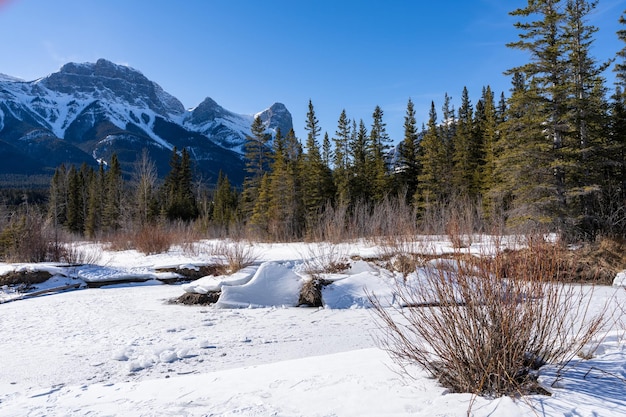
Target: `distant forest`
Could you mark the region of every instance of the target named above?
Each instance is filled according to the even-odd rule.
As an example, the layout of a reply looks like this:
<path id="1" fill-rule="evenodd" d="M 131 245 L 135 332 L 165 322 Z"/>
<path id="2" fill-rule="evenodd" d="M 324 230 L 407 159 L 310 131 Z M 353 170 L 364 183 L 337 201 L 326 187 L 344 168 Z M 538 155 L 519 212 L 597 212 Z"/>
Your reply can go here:
<path id="1" fill-rule="evenodd" d="M 370 121 L 350 119 L 345 109 L 338 117 L 336 132 L 322 134 L 313 104 L 309 102 L 304 143 L 292 131 L 266 135 L 261 119 L 255 119 L 245 146 L 246 176 L 242 188 L 234 188 L 223 174 L 212 188 L 195 184 L 193 170 L 186 149 L 172 151 L 171 173 L 159 184 L 153 164 L 145 153 L 138 161 L 132 179 L 124 179 L 114 158 L 107 168 L 58 167 L 51 184 L 45 213 L 50 224 L 90 238 L 112 231 L 168 222 L 183 222 L 226 235 L 243 232 L 261 239 L 300 239 L 312 235 L 328 212 L 355 217 L 361 210 L 371 214 L 384 204 L 411 211 L 414 221 L 433 232 L 442 232 L 432 224 L 437 216 L 452 222 L 451 212 L 463 212 L 475 219 L 468 233 L 486 231 L 496 227 L 522 231 L 532 229 L 555 232 L 570 240 L 591 240 L 600 235 L 626 238 L 626 10 L 618 19 L 623 28 L 615 34 L 625 45 L 610 62 L 597 62 L 592 53 L 596 28 L 587 22 L 598 1 L 570 0 L 539 0 L 509 13 L 517 18 L 518 40 L 507 45 L 526 54 L 529 62 L 506 71 L 511 78 L 510 95 L 497 94 L 486 84 L 477 103 L 472 103 L 467 88 L 462 90 L 460 107 L 455 110 L 448 95 L 439 107 L 432 101 L 427 125 L 417 126 L 413 101 L 407 100 L 403 141 L 394 149 L 386 130 L 383 109 L 375 107 Z M 608 68 L 616 73 L 616 85 L 609 87 L 603 75 Z M 354 223 L 343 222 L 335 227 L 356 227 Z"/>

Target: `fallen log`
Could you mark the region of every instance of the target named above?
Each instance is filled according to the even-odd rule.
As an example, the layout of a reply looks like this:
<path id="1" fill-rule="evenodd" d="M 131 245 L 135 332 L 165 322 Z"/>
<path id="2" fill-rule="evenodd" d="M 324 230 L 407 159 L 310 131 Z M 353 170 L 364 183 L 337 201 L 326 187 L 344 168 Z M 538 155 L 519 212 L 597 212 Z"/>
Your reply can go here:
<path id="1" fill-rule="evenodd" d="M 65 291 L 71 289 L 78 289 L 83 283 L 75 283 L 73 284 L 69 284 L 62 286 L 45 289 L 21 294 L 20 296 L 4 301 L 0 301 L 0 304 L 20 300 L 27 298 L 35 297 L 41 295 L 49 293 Z"/>

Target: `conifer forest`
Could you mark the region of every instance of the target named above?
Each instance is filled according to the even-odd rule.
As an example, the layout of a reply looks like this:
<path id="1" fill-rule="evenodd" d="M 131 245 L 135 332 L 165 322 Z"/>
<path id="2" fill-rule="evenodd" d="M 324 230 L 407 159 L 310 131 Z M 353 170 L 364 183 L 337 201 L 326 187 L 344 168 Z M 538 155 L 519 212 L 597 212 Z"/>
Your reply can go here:
<path id="1" fill-rule="evenodd" d="M 394 210 L 409 211 L 414 221 L 425 233 L 444 233 L 461 215 L 473 218 L 469 232 L 487 232 L 495 228 L 515 231 L 538 230 L 557 233 L 568 240 L 592 240 L 600 236 L 626 237 L 626 12 L 616 17 L 624 28 L 615 33 L 625 46 L 608 62 L 600 62 L 593 56 L 594 35 L 598 29 L 588 23 L 598 1 L 576 0 L 529 1 L 526 7 L 511 11 L 519 37 L 506 45 L 528 59 L 524 64 L 509 68 L 510 91 L 493 91 L 487 81 L 475 100 L 470 99 L 470 91 L 450 92 L 462 98 L 456 110 L 447 94 L 443 103 L 430 102 L 430 113 L 419 123 L 412 99 L 407 99 L 402 138 L 392 141 L 387 132 L 383 108 L 373 108 L 371 120 L 352 120 L 347 109 L 338 114 L 336 127 L 322 128 L 316 116 L 313 101 L 308 103 L 304 138 L 298 138 L 293 131 L 268 134 L 259 118 L 255 119 L 245 146 L 245 183 L 233 184 L 222 174 L 210 184 L 194 176 L 194 166 L 186 149 L 173 149 L 168 177 L 160 181 L 148 154 L 139 155 L 134 172 L 124 176 L 115 158 L 98 168 L 59 166 L 50 185 L 46 204 L 39 211 L 47 224 L 81 236 L 93 238 L 122 229 L 137 230 L 146 226 L 184 223 L 206 233 L 222 236 L 240 234 L 266 240 L 291 240 L 317 237 L 322 219 L 343 219 L 330 225 L 358 238 L 362 226 L 358 219 L 378 213 L 393 222 Z M 605 75 L 613 73 L 615 81 L 608 82 Z"/>

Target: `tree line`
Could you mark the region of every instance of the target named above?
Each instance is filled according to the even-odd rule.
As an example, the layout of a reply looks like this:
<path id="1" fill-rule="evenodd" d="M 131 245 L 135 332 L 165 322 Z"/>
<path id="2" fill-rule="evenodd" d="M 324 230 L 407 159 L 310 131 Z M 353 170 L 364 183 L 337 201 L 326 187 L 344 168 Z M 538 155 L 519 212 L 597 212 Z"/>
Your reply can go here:
<path id="1" fill-rule="evenodd" d="M 198 218 L 199 210 L 194 189 L 192 163 L 188 152 L 185 148 L 180 152 L 174 147 L 170 162 L 170 171 L 163 181 L 159 183 L 155 165 L 145 150 L 139 158 L 129 181 L 124 179 L 117 156 L 113 154 L 108 164 L 101 163 L 98 170 L 83 164 L 80 168 L 62 165 L 56 169 L 51 181 L 48 205 L 48 217 L 55 228 L 62 227 L 73 233 L 93 238 L 100 234 L 114 233 L 122 228 L 129 229 L 148 226 L 162 220 L 177 221 L 191 221 Z"/>
<path id="2" fill-rule="evenodd" d="M 434 209 L 464 201 L 474 206 L 485 222 L 503 221 L 514 227 L 541 227 L 569 237 L 593 239 L 597 234 L 626 236 L 626 45 L 609 62 L 598 62 L 591 53 L 597 28 L 587 22 L 599 2 L 580 0 L 538 0 L 511 12 L 518 20 L 519 40 L 506 45 L 527 53 L 529 61 L 506 71 L 511 78 L 510 96 L 498 95 L 487 84 L 474 105 L 466 88 L 462 89 L 459 109 L 455 109 L 447 93 L 440 109 L 432 101 L 427 123 L 418 126 L 413 101 L 408 99 L 404 121 L 404 138 L 395 148 L 387 132 L 382 108 L 374 108 L 371 121 L 351 119 L 344 109 L 339 116 L 334 134 L 323 133 L 310 100 L 308 107 L 304 145 L 293 131 L 267 133 L 260 118 L 255 118 L 245 145 L 246 176 L 242 188 L 232 186 L 226 176 L 220 175 L 214 188 L 202 194 L 192 186 L 193 174 L 187 150 L 173 151 L 170 173 L 158 188 L 153 166 L 145 154 L 130 184 L 124 184 L 115 158 L 99 170 L 59 167 L 51 185 L 49 212 L 55 223 L 89 236 L 121 227 L 120 218 L 146 224 L 160 219 L 189 221 L 198 220 L 228 233 L 241 226 L 256 236 L 277 239 L 303 238 L 311 233 L 324 209 L 341 206 L 349 210 L 372 207 L 390 197 L 399 198 L 414 209 L 417 222 Z M 611 65 L 616 74 L 615 90 L 610 93 L 603 74 Z M 617 37 L 626 44 L 626 29 L 618 30 Z M 623 13 L 618 22 L 626 26 Z M 130 214 L 119 211 L 131 206 Z"/>

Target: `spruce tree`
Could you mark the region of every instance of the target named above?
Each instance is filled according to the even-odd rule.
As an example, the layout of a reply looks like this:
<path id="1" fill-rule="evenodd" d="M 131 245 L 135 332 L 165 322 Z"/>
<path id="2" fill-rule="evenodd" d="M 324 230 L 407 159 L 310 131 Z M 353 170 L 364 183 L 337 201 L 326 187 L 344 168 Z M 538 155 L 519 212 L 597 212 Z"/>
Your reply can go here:
<path id="1" fill-rule="evenodd" d="M 122 173 L 117 154 L 113 154 L 104 177 L 104 183 L 105 191 L 102 218 L 102 226 L 107 231 L 115 231 L 121 227 L 122 200 L 123 198 L 123 182 Z"/>
<path id="2" fill-rule="evenodd" d="M 428 208 L 433 204 L 446 201 L 450 197 L 449 180 L 448 163 L 448 158 L 446 146 L 440 130 L 437 125 L 437 115 L 434 102 L 431 102 L 431 106 L 427 128 L 421 143 L 422 156 L 421 161 L 421 171 L 418 177 L 418 188 L 414 199 L 416 206 L 422 210 Z"/>
<path id="3" fill-rule="evenodd" d="M 102 214 L 104 210 L 104 201 L 103 190 L 105 190 L 105 179 L 104 164 L 100 163 L 98 171 L 90 174 L 88 181 L 88 199 L 87 216 L 85 222 L 85 233 L 87 237 L 94 238 L 98 231 L 102 230 Z"/>
<path id="4" fill-rule="evenodd" d="M 302 200 L 304 205 L 305 217 L 308 226 L 315 224 L 323 206 L 334 196 L 334 189 L 331 171 L 329 167 L 323 163 L 317 138 L 321 129 L 311 101 L 309 101 L 309 109 L 307 113 L 307 118 L 305 130 L 307 130 L 306 152 L 303 157 L 301 170 L 302 182 Z"/>
<path id="5" fill-rule="evenodd" d="M 49 202 L 48 207 L 49 215 L 55 228 L 66 225 L 67 219 L 68 197 L 68 171 L 64 164 L 63 164 L 56 168 L 51 181 Z"/>
<path id="6" fill-rule="evenodd" d="M 70 232 L 77 233 L 82 233 L 84 229 L 84 200 L 83 195 L 85 187 L 85 183 L 83 175 L 72 165 L 70 168 L 68 175 L 68 190 L 67 223 L 67 227 Z"/>
<path id="7" fill-rule="evenodd" d="M 410 98 L 407 103 L 407 107 L 404 122 L 404 137 L 399 148 L 399 166 L 398 168 L 400 181 L 400 186 L 406 189 L 406 195 L 410 203 L 417 190 L 419 171 L 419 160 L 420 158 L 418 153 L 419 147 L 418 141 L 419 137 L 416 120 L 416 116 L 413 102 Z"/>
<path id="8" fill-rule="evenodd" d="M 300 210 L 298 200 L 296 172 L 295 165 L 290 161 L 286 145 L 287 139 L 283 139 L 279 130 L 274 141 L 274 152 L 275 156 L 270 175 L 269 182 L 268 223 L 268 232 L 272 238 L 286 240 L 298 237 L 300 229 L 299 225 L 298 214 Z M 292 130 L 288 136 L 293 135 Z"/>
<path id="9" fill-rule="evenodd" d="M 345 109 L 342 111 L 338 120 L 338 125 L 333 140 L 335 144 L 335 148 L 333 161 L 334 169 L 334 173 L 333 177 L 337 191 L 337 198 L 339 203 L 348 203 L 350 199 L 350 149 L 351 127 L 351 123 L 347 116 Z"/>
<path id="10" fill-rule="evenodd" d="M 390 148 L 391 140 L 386 131 L 386 125 L 383 120 L 383 110 L 377 105 L 372 115 L 372 126 L 370 132 L 370 140 L 368 161 L 370 162 L 370 166 L 368 170 L 370 173 L 372 192 L 372 197 L 377 201 L 382 201 L 388 191 L 389 184 L 389 180 L 386 157 L 387 153 Z"/>
<path id="11" fill-rule="evenodd" d="M 265 128 L 260 116 L 256 116 L 251 126 L 251 135 L 246 137 L 244 158 L 246 167 L 246 175 L 244 180 L 242 198 L 242 207 L 245 217 L 249 218 L 252 214 L 256 200 L 259 196 L 262 177 L 268 171 L 271 161 L 271 151 L 268 146 L 269 140 L 271 136 L 265 133 Z"/>
<path id="12" fill-rule="evenodd" d="M 625 26 L 618 30 L 617 33 L 618 39 L 624 44 L 622 48 L 617 53 L 617 61 L 615 65 L 614 70 L 616 74 L 616 83 L 620 88 L 622 93 L 626 94 L 626 9 L 619 18 L 619 23 Z"/>
<path id="13" fill-rule="evenodd" d="M 249 226 L 256 237 L 261 238 L 267 238 L 269 227 L 270 212 L 271 192 L 270 185 L 271 181 L 269 173 L 265 173 L 262 178 L 258 197 L 255 202 L 252 214 L 249 221 Z"/>
<path id="14" fill-rule="evenodd" d="M 497 157 L 496 148 L 499 138 L 499 134 L 500 127 L 498 123 L 498 112 L 495 105 L 493 93 L 489 85 L 483 89 L 481 100 L 479 101 L 481 112 L 477 111 L 475 124 L 476 126 L 476 135 L 481 136 L 481 143 L 482 147 L 481 152 L 482 158 L 479 168 L 480 172 L 479 183 L 480 194 L 482 198 L 485 215 L 489 218 L 493 214 L 496 209 L 494 203 L 491 199 L 491 190 L 495 188 L 499 181 L 496 175 L 496 161 Z"/>
<path id="15" fill-rule="evenodd" d="M 509 74 L 518 72 L 524 75 L 528 85 L 523 99 L 536 117 L 535 138 L 524 141 L 520 144 L 528 149 L 530 160 L 521 162 L 529 165 L 531 170 L 544 170 L 536 164 L 547 164 L 552 171 L 550 176 L 542 175 L 542 181 L 536 187 L 545 191 L 535 198 L 534 211 L 536 216 L 533 220 L 548 224 L 563 233 L 571 233 L 574 226 L 587 230 L 590 226 L 589 213 L 592 201 L 599 188 L 598 179 L 598 152 L 603 122 L 603 81 L 600 75 L 604 65 L 598 65 L 589 55 L 595 29 L 584 21 L 597 3 L 580 0 L 544 0 L 540 1 L 530 1 L 527 7 L 510 13 L 523 19 L 515 25 L 520 31 L 520 40 L 507 46 L 528 52 L 531 58 L 530 62 L 510 70 Z"/>
<path id="16" fill-rule="evenodd" d="M 227 233 L 229 229 L 235 222 L 237 218 L 237 193 L 233 188 L 227 176 L 220 171 L 219 174 L 213 201 L 213 222 Z"/>
<path id="17" fill-rule="evenodd" d="M 198 215 L 198 210 L 197 203 L 193 187 L 193 172 L 189 152 L 184 147 L 179 156 L 178 149 L 174 147 L 170 161 L 170 171 L 164 181 L 162 194 L 165 198 L 164 213 L 169 220 L 179 220 L 188 221 L 195 220 Z"/>
<path id="18" fill-rule="evenodd" d="M 350 143 L 350 152 L 353 163 L 352 164 L 350 179 L 350 194 L 352 201 L 369 201 L 372 195 L 372 191 L 369 185 L 370 181 L 370 176 L 368 160 L 368 132 L 364 122 L 361 118 L 357 129 L 355 120 L 353 122 L 352 137 Z"/>
<path id="19" fill-rule="evenodd" d="M 462 101 L 458 111 L 458 116 L 453 138 L 452 155 L 453 168 L 452 171 L 452 183 L 454 187 L 454 191 L 457 195 L 474 198 L 478 195 L 478 191 L 479 187 L 477 174 L 480 156 L 479 152 L 481 139 L 474 134 L 473 108 L 470 101 L 468 91 L 465 86 L 462 93 Z"/>

